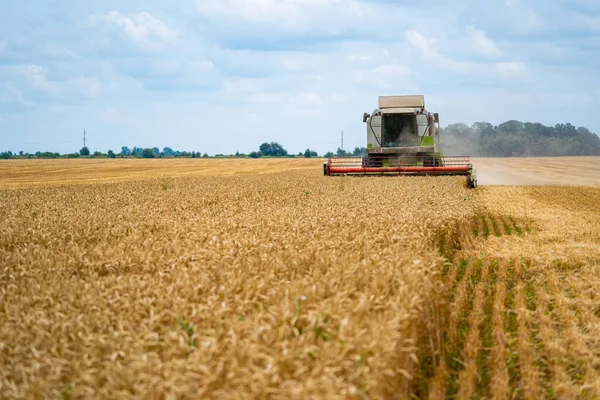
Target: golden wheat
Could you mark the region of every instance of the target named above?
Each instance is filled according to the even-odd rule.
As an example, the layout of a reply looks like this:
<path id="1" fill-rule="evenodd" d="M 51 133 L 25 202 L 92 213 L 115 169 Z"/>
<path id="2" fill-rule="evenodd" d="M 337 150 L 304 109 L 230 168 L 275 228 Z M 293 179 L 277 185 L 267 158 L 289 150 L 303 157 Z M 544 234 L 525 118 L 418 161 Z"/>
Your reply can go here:
<path id="1" fill-rule="evenodd" d="M 67 160 L 9 162 L 0 164 L 0 398 L 129 398 L 133 397 L 220 398 L 572 398 L 600 398 L 600 321 L 597 266 L 600 262 L 600 187 L 484 187 L 468 191 L 462 178 L 322 178 L 318 160 Z"/>
<path id="2" fill-rule="evenodd" d="M 440 365 L 449 367 L 447 373 L 450 378 L 444 387 L 435 386 L 435 399 L 457 394 L 462 398 L 575 398 L 592 399 L 600 397 L 600 344 L 597 339 L 600 335 L 597 287 L 600 282 L 596 269 L 600 261 L 600 207 L 600 188 L 540 187 L 480 187 L 477 195 L 479 216 L 472 219 L 474 241 L 457 256 L 470 260 L 470 266 L 479 259 L 498 263 L 496 283 L 482 275 L 479 281 L 477 269 L 468 269 L 462 281 L 479 282 L 473 287 L 446 283 L 447 295 L 454 299 L 449 311 L 449 322 L 444 328 L 450 340 L 446 343 L 445 359 Z M 484 304 L 490 304 L 490 339 L 485 338 L 486 319 L 478 317 Z M 489 353 L 485 351 L 487 341 L 492 343 Z M 488 286 L 487 293 L 481 290 L 482 283 Z M 475 391 L 473 375 L 478 386 Z M 466 299 L 473 299 L 472 306 Z"/>
<path id="3" fill-rule="evenodd" d="M 0 190 L 0 288 L 0 396 L 15 398 L 48 397 L 115 397 L 173 395 L 181 398 L 292 397 L 372 397 L 408 396 L 413 389 L 421 352 L 431 352 L 430 329 L 436 326 L 432 312 L 440 294 L 436 282 L 443 260 L 435 248 L 444 231 L 451 233 L 473 213 L 472 193 L 465 188 L 463 178 L 331 179 L 320 176 L 318 171 L 295 171 L 285 174 L 149 179 L 118 183 Z"/>

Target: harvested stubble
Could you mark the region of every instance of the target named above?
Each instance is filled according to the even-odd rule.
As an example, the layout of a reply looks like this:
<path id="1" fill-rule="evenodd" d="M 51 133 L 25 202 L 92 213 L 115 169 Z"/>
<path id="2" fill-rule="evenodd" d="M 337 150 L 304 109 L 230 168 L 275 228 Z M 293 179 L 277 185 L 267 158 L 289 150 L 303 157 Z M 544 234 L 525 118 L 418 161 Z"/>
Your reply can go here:
<path id="1" fill-rule="evenodd" d="M 508 229 L 500 234 L 481 235 L 481 224 L 470 233 L 475 239 L 464 249 L 456 254 L 456 262 L 445 277 L 446 298 L 450 299 L 448 321 L 442 328 L 447 339 L 443 351 L 444 356 L 429 385 L 428 398 L 436 399 L 455 394 L 460 398 L 497 398 L 599 399 L 600 395 L 600 313 L 598 290 L 600 283 L 598 268 L 600 262 L 600 188 L 546 187 L 480 187 L 476 196 L 483 217 L 472 220 L 477 224 L 491 220 L 490 209 L 496 220 L 510 221 L 516 234 L 508 235 Z M 483 270 L 480 275 L 474 264 L 479 258 L 489 265 L 497 265 L 497 272 Z M 480 315 L 485 303 L 491 305 L 485 319 Z M 465 264 L 469 266 L 463 276 L 459 271 Z M 491 335 L 485 335 L 486 323 L 491 328 Z M 474 382 L 478 389 L 474 394 Z"/>
<path id="2" fill-rule="evenodd" d="M 457 226 L 468 225 L 474 214 L 472 197 L 461 178 L 350 178 L 328 179 L 311 172 L 297 171 L 284 174 L 137 180 L 132 182 L 0 190 L 0 397 L 21 398 L 43 397 L 112 398 L 175 395 L 179 398 L 236 398 L 243 397 L 406 398 L 411 394 L 419 366 L 417 355 L 438 350 L 436 305 L 441 300 L 439 281 L 443 260 L 438 251 L 441 233 L 453 237 Z"/>

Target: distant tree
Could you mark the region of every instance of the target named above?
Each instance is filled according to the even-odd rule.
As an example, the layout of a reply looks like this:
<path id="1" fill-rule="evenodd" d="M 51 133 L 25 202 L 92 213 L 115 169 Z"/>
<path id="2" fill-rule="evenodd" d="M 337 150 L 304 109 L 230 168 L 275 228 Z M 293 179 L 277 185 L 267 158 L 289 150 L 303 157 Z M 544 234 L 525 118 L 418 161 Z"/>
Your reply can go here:
<path id="1" fill-rule="evenodd" d="M 144 148 L 142 151 L 142 157 L 145 158 L 155 158 L 155 154 L 153 150 L 150 148 Z"/>
<path id="2" fill-rule="evenodd" d="M 164 147 L 163 150 L 163 154 L 168 157 L 170 157 L 175 156 L 175 152 L 172 148 L 168 147 Z"/>
<path id="3" fill-rule="evenodd" d="M 279 157 L 283 157 L 287 155 L 288 153 L 279 143 L 275 142 L 268 143 L 266 142 L 262 144 L 261 144 L 259 148 L 260 152 L 265 156 Z"/>
<path id="4" fill-rule="evenodd" d="M 9 159 L 11 157 L 8 152 L 4 152 L 0 153 L 0 159 Z"/>
<path id="5" fill-rule="evenodd" d="M 108 150 L 107 154 L 109 158 L 116 158 L 116 154 L 111 150 Z"/>
<path id="6" fill-rule="evenodd" d="M 339 157 L 344 157 L 349 156 L 352 154 L 341 148 L 338 148 L 337 151 L 336 155 Z"/>
<path id="7" fill-rule="evenodd" d="M 522 122 L 514 120 L 510 120 L 498 125 L 498 131 L 501 132 L 514 135 L 519 133 L 523 131 L 524 125 Z"/>
<path id="8" fill-rule="evenodd" d="M 447 127 L 448 130 L 452 131 L 453 136 L 461 138 L 467 138 L 472 136 L 472 128 L 463 123 L 455 123 L 457 124 L 452 124 Z"/>
<path id="9" fill-rule="evenodd" d="M 204 158 L 208 158 L 209 157 L 207 153 L 204 153 L 202 157 Z"/>
<path id="10" fill-rule="evenodd" d="M 152 150 L 154 153 L 155 157 L 159 157 L 160 156 L 160 152 L 159 148 L 155 147 L 153 147 Z"/>
<path id="11" fill-rule="evenodd" d="M 304 155 L 305 158 L 317 157 L 318 156 L 317 152 L 313 151 L 309 149 L 306 149 L 306 150 L 303 155 Z"/>
<path id="12" fill-rule="evenodd" d="M 90 155 L 90 151 L 88 147 L 86 146 L 84 146 L 84 147 L 80 149 L 80 155 L 84 156 L 88 156 Z M 36 154 L 37 156 L 37 153 Z"/>
<path id="13" fill-rule="evenodd" d="M 250 153 L 249 152 L 249 157 L 252 158 L 258 158 L 262 157 L 263 153 L 259 151 L 259 152 L 254 151 Z"/>
<path id="14" fill-rule="evenodd" d="M 330 158 L 335 156 L 336 155 L 332 152 L 328 152 L 324 154 L 325 159 L 326 158 Z"/>
<path id="15" fill-rule="evenodd" d="M 24 152 L 23 151 L 19 151 L 19 155 L 22 156 L 24 155 Z"/>
<path id="16" fill-rule="evenodd" d="M 367 149 L 364 147 L 355 147 L 354 151 L 352 153 L 353 156 L 366 156 L 367 154 Z"/>
<path id="17" fill-rule="evenodd" d="M 552 126 L 545 126 L 539 123 L 534 123 L 509 120 L 497 126 L 484 122 L 477 122 L 470 127 L 464 124 L 452 124 L 441 130 L 440 137 L 443 151 L 447 155 L 496 156 L 500 157 L 515 156 L 564 156 L 587 155 L 600 155 L 600 138 L 585 128 L 577 128 L 569 123 Z"/>
<path id="18" fill-rule="evenodd" d="M 143 149 L 139 147 L 134 146 L 132 150 L 131 155 L 138 156 L 136 157 L 141 157 L 143 156 L 142 151 L 143 153 Z M 152 150 L 151 148 L 150 150 Z"/>
<path id="19" fill-rule="evenodd" d="M 104 154 L 99 151 L 95 151 L 93 154 L 94 157 L 99 157 L 104 156 L 102 155 Z"/>
<path id="20" fill-rule="evenodd" d="M 473 134 L 480 137 L 488 137 L 493 135 L 494 133 L 494 129 L 493 125 L 487 122 L 475 122 L 477 123 L 473 124 L 472 130 L 474 131 Z"/>
<path id="21" fill-rule="evenodd" d="M 131 155 L 131 151 L 128 146 L 123 146 L 122 145 L 120 154 L 123 156 L 129 156 Z"/>
<path id="22" fill-rule="evenodd" d="M 38 157 L 43 158 L 56 158 L 60 157 L 60 154 L 55 152 L 40 152 L 40 153 L 38 156 Z"/>

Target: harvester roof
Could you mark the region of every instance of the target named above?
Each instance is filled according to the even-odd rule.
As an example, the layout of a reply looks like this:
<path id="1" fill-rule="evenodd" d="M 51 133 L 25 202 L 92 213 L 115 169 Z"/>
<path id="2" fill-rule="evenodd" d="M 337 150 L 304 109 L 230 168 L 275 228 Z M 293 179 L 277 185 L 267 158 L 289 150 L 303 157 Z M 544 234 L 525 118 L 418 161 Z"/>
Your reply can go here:
<path id="1" fill-rule="evenodd" d="M 385 108 L 381 110 L 382 114 L 415 114 L 415 108 Z"/>
<path id="2" fill-rule="evenodd" d="M 379 96 L 379 109 L 394 108 L 419 108 L 424 107 L 424 95 L 405 95 L 403 96 Z"/>

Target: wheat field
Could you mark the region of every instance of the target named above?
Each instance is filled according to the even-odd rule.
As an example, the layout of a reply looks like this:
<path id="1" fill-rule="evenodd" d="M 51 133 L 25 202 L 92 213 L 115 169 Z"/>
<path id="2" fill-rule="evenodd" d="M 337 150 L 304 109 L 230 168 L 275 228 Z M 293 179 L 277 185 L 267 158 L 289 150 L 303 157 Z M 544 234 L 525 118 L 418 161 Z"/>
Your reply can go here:
<path id="1" fill-rule="evenodd" d="M 600 187 L 584 187 L 538 186 L 534 187 L 485 187 L 477 194 L 479 210 L 473 221 L 473 240 L 467 251 L 455 252 L 453 264 L 445 273 L 447 296 L 451 311 L 445 334 L 447 339 L 444 360 L 433 373 L 431 399 L 458 394 L 460 398 L 507 398 L 600 399 L 600 305 L 598 293 L 600 254 Z"/>
<path id="2" fill-rule="evenodd" d="M 600 311 L 597 292 L 600 251 L 600 186 L 483 186 L 469 191 L 460 177 L 322 177 L 319 160 L 48 160 L 0 161 L 0 398 L 554 398 L 600 398 Z"/>

